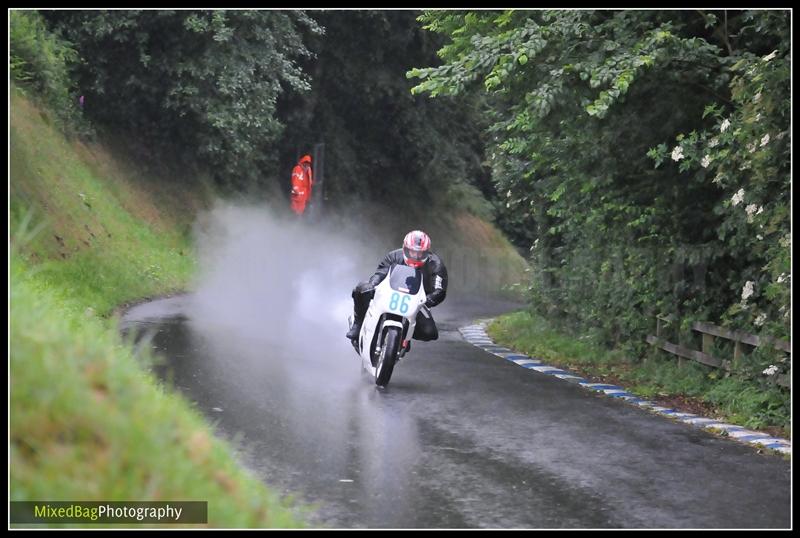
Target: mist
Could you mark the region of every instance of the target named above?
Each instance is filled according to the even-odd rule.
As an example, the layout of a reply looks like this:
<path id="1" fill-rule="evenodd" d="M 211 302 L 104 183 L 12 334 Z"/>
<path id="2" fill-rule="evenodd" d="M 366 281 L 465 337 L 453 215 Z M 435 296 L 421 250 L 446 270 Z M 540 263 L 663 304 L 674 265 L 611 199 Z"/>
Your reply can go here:
<path id="1" fill-rule="evenodd" d="M 195 333 L 209 335 L 229 348 L 227 356 L 236 357 L 237 368 L 248 368 L 257 375 L 278 374 L 286 381 L 305 379 L 317 387 L 323 376 L 327 384 L 358 378 L 359 359 L 346 337 L 348 315 L 352 314 L 351 292 L 356 283 L 369 277 L 387 248 L 364 231 L 366 225 L 332 218 L 327 223 L 311 224 L 293 215 L 278 215 L 266 205 L 243 206 L 220 202 L 206 214 L 201 216 L 195 229 L 196 245 L 200 269 L 188 313 Z M 224 362 L 225 358 L 218 356 L 214 360 Z"/>

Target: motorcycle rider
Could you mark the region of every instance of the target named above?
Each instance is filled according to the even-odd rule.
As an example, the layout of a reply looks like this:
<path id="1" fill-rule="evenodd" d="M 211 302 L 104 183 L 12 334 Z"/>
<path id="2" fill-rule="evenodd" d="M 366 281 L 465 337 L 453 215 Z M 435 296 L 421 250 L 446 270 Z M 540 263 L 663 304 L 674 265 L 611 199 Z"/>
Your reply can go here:
<path id="1" fill-rule="evenodd" d="M 375 272 L 368 280 L 358 283 L 351 293 L 354 303 L 354 322 L 345 337 L 356 342 L 369 304 L 374 295 L 374 289 L 388 274 L 392 267 L 402 264 L 422 269 L 425 292 L 427 296 L 426 302 L 417 315 L 413 338 L 422 341 L 437 340 L 438 331 L 429 309 L 445 301 L 448 279 L 446 267 L 440 257 L 430 250 L 431 241 L 428 235 L 419 230 L 413 230 L 405 236 L 402 248 L 389 252 L 379 264 Z M 406 348 L 410 347 L 410 341 Z"/>

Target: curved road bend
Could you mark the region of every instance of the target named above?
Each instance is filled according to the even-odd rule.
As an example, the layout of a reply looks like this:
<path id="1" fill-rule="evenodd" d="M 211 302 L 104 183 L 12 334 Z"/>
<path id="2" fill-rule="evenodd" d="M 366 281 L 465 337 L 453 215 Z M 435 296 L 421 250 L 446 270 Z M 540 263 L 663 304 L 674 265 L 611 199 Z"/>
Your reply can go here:
<path id="1" fill-rule="evenodd" d="M 137 327 L 153 334 L 152 344 L 166 360 L 156 371 L 183 393 L 238 447 L 240 459 L 269 485 L 316 507 L 312 526 L 342 528 L 790 528 L 790 462 L 773 454 L 758 454 L 753 448 L 668 419 L 495 357 L 463 341 L 457 329 L 476 320 L 512 309 L 515 305 L 499 302 L 466 303 L 453 296 L 434 312 L 442 336 L 434 343 L 414 342 L 410 355 L 398 366 L 387 389 L 382 391 L 360 374 L 358 358 L 344 338 L 345 321 L 331 328 L 324 339 L 286 342 L 269 334 L 280 330 L 248 330 L 194 319 L 191 295 L 139 305 L 124 315 L 123 329 Z"/>

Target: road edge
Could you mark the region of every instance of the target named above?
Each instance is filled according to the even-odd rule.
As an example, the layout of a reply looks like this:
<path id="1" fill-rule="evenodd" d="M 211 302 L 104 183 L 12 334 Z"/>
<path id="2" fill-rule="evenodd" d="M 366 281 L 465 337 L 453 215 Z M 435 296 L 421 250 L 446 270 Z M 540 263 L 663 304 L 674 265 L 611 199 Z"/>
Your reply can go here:
<path id="1" fill-rule="evenodd" d="M 497 344 L 489 336 L 485 329 L 492 319 L 478 319 L 472 324 L 458 328 L 459 332 L 467 342 L 491 354 L 509 361 L 526 369 L 549 375 L 589 390 L 602 393 L 609 397 L 617 398 L 643 409 L 710 432 L 716 435 L 737 441 L 758 448 L 766 448 L 785 455 L 791 455 L 791 442 L 763 433 L 690 413 L 679 412 L 674 409 L 660 406 L 655 403 L 638 397 L 619 386 L 600 383 L 592 383 L 583 377 L 568 370 L 547 365 L 542 360 Z"/>

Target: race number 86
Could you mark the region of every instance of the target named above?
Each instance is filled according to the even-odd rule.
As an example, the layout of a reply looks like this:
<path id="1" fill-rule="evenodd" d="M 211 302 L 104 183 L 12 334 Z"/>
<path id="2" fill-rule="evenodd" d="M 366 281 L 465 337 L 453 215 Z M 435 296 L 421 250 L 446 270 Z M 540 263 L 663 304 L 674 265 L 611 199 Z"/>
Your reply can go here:
<path id="1" fill-rule="evenodd" d="M 401 300 L 400 294 L 395 292 L 392 295 L 390 300 L 389 307 L 391 310 L 398 311 L 402 314 L 406 314 L 409 309 L 409 303 L 411 296 L 409 295 L 403 295 Z"/>

